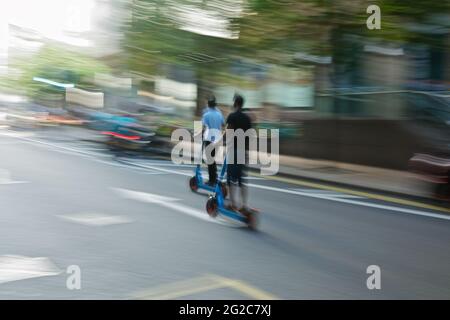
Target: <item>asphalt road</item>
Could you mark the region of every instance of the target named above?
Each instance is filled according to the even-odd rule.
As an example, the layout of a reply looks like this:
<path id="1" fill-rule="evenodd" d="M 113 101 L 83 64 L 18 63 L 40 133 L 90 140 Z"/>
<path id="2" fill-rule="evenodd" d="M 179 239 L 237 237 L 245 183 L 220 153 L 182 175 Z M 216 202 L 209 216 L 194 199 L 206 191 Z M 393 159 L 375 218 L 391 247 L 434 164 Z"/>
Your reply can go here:
<path id="1" fill-rule="evenodd" d="M 0 201 L 2 208 L 0 215 L 0 299 L 268 299 L 450 299 L 450 224 L 448 211 L 373 199 L 348 193 L 307 187 L 301 183 L 291 183 L 253 176 L 249 179 L 251 204 L 261 210 L 259 231 L 254 232 L 224 219 L 210 219 L 205 212 L 206 193 L 196 194 L 190 191 L 187 183 L 194 167 L 177 165 L 165 160 L 112 156 L 100 145 L 81 141 L 67 133 L 16 132 L 3 129 L 0 133 Z M 369 265 L 378 265 L 381 271 L 381 289 L 369 290 L 365 282 L 370 275 L 365 272 Z M 67 267 L 77 265 L 81 272 L 81 290 L 69 290 L 65 284 L 68 278 Z"/>

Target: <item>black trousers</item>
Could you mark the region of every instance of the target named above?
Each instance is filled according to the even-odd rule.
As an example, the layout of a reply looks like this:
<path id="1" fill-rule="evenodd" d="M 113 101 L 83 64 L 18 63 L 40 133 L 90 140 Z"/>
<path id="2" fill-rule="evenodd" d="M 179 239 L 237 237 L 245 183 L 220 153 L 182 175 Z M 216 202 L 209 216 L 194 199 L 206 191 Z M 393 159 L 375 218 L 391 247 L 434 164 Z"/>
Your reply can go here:
<path id="1" fill-rule="evenodd" d="M 246 176 L 246 166 L 243 164 L 232 163 L 234 164 L 228 164 L 227 167 L 227 184 L 230 185 L 233 183 L 238 184 L 238 186 L 242 187 L 243 183 L 243 178 L 247 177 Z"/>
<path id="2" fill-rule="evenodd" d="M 211 152 L 210 156 L 208 151 L 207 153 L 206 153 L 208 165 L 209 184 L 215 184 L 217 179 L 217 165 L 214 158 L 215 156 L 215 147 Z M 209 141 L 204 141 L 204 147 L 206 151 L 207 146 L 211 144 L 211 142 Z"/>

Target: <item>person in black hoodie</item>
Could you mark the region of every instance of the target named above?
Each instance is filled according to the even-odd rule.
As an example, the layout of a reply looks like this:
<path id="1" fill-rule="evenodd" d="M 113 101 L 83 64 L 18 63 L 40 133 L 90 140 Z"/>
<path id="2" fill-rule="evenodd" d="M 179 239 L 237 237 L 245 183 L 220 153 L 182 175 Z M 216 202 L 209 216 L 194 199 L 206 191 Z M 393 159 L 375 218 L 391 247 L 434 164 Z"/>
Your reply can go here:
<path id="1" fill-rule="evenodd" d="M 246 165 L 248 161 L 249 136 L 246 135 L 245 140 L 245 148 L 238 145 L 238 139 L 234 135 L 233 148 L 234 148 L 233 152 L 234 156 L 233 159 L 228 159 L 227 174 L 227 183 L 230 189 L 230 197 L 231 203 L 230 210 L 238 211 L 246 215 L 257 211 L 247 206 L 248 194 L 248 189 L 243 180 L 246 174 Z M 252 122 L 250 117 L 244 112 L 242 110 L 244 103 L 244 98 L 240 95 L 235 95 L 234 100 L 234 112 L 230 113 L 226 121 L 227 125 L 227 129 L 231 129 L 235 131 L 241 128 L 245 134 L 248 130 L 252 128 Z M 245 153 L 245 163 L 238 163 L 239 158 L 238 153 Z M 236 196 L 237 189 L 239 189 L 241 197 L 241 205 L 239 206 Z"/>

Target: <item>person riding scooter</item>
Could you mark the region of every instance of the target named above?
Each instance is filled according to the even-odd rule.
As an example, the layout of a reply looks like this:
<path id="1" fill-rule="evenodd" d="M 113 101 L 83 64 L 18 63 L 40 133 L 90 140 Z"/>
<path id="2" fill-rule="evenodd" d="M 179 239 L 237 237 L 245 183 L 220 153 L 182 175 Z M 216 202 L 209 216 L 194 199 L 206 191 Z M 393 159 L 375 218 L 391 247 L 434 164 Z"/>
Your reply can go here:
<path id="1" fill-rule="evenodd" d="M 214 96 L 210 96 L 208 100 L 208 106 L 207 110 L 203 114 L 202 118 L 203 130 L 203 144 L 205 149 L 207 165 L 208 165 L 208 171 L 209 179 L 208 184 L 213 187 L 216 183 L 217 177 L 217 166 L 215 160 L 216 150 L 217 146 L 215 144 L 221 137 L 225 122 L 224 123 L 224 118 L 221 112 L 217 107 L 216 100 Z"/>
<path id="2" fill-rule="evenodd" d="M 231 144 L 233 149 L 232 151 L 233 157 L 229 159 L 229 163 L 227 167 L 227 181 L 230 191 L 230 197 L 231 203 L 230 210 L 237 211 L 245 215 L 251 214 L 256 212 L 256 210 L 249 207 L 247 203 L 248 197 L 248 190 L 246 185 L 243 181 L 246 174 L 246 165 L 248 162 L 249 137 L 246 132 L 252 128 L 252 122 L 250 117 L 244 112 L 242 110 L 244 103 L 244 98 L 239 95 L 235 95 L 234 100 L 234 112 L 230 113 L 227 119 L 227 135 L 230 129 L 233 130 L 233 141 L 228 141 L 232 139 L 227 136 L 227 149 Z M 238 140 L 236 136 L 236 130 L 242 129 L 244 136 L 245 144 L 243 145 L 238 145 Z M 242 203 L 238 203 L 236 194 L 239 189 Z M 244 158 L 239 156 L 239 154 L 244 154 Z M 245 161 L 239 161 L 243 158 Z"/>

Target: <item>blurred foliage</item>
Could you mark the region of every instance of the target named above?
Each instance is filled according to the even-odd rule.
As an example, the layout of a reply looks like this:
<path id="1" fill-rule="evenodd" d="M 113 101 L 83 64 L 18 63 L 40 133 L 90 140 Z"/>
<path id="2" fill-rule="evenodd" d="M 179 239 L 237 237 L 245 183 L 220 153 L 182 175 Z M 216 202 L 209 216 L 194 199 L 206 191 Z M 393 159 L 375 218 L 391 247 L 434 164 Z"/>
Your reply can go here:
<path id="1" fill-rule="evenodd" d="M 347 34 L 379 41 L 403 42 L 416 41 L 433 41 L 432 37 L 413 31 L 409 26 L 414 23 L 427 22 L 433 14 L 450 13 L 450 1 L 431 0 L 426 1 L 372 0 L 157 0 L 129 0 L 127 9 L 131 13 L 122 30 L 125 36 L 122 43 L 126 62 L 123 70 L 150 76 L 167 74 L 167 66 L 177 69 L 184 68 L 193 71 L 200 88 L 212 86 L 216 83 L 227 84 L 237 87 L 250 87 L 255 85 L 244 73 L 233 72 L 235 63 L 243 60 L 260 64 L 273 64 L 279 66 L 291 66 L 299 63 L 293 57 L 298 52 L 321 56 L 333 56 L 333 61 L 349 61 L 356 48 L 344 38 Z M 33 77 L 38 76 L 62 82 L 74 82 L 79 86 L 89 87 L 96 72 L 111 73 L 110 68 L 102 61 L 53 45 L 46 45 L 32 58 L 13 61 L 11 65 L 21 71 L 17 78 L 0 79 L 2 87 L 11 90 L 25 90 L 31 97 L 41 90 L 43 85 L 32 81 Z M 372 4 L 377 4 L 381 8 L 382 30 L 370 30 L 366 28 L 367 13 L 366 8 Z M 186 26 L 197 24 L 201 20 L 210 20 L 210 30 L 193 31 Z M 221 28 L 222 22 L 231 36 L 211 36 L 211 32 Z"/>
<path id="2" fill-rule="evenodd" d="M 18 58 L 11 62 L 10 66 L 14 69 L 21 70 L 16 78 L 3 79 L 2 84 L 13 90 L 25 92 L 27 96 L 34 98 L 42 94 L 57 94 L 62 91 L 55 87 L 45 84 L 33 81 L 33 77 L 39 77 L 62 83 L 73 83 L 80 87 L 89 87 L 93 82 L 95 73 L 106 73 L 111 72 L 110 68 L 105 64 L 100 61 L 85 55 L 65 49 L 59 46 L 44 46 L 38 53 L 31 58 Z"/>
<path id="3" fill-rule="evenodd" d="M 293 63 L 293 54 L 297 52 L 319 55 L 335 55 L 337 46 L 343 45 L 335 35 L 351 34 L 383 40 L 406 42 L 419 36 L 408 29 L 407 24 L 415 22 L 424 22 L 433 14 L 450 12 L 450 2 L 437 0 L 424 1 L 372 0 L 247 0 L 196 1 L 182 0 L 134 0 L 131 4 L 132 17 L 126 27 L 125 47 L 128 52 L 129 69 L 153 75 L 161 72 L 160 64 L 168 64 L 186 66 L 194 69 L 198 77 L 209 80 L 207 82 L 224 81 L 232 82 L 241 81 L 238 77 L 229 72 L 230 64 L 236 57 L 281 65 L 289 65 Z M 240 34 L 238 39 L 229 39 L 198 34 L 183 30 L 183 26 L 177 18 L 177 10 L 185 11 L 187 7 L 193 10 L 209 10 L 223 17 L 228 17 L 229 29 Z M 369 30 L 366 27 L 367 14 L 365 9 L 372 4 L 380 5 L 382 20 L 382 30 Z M 200 55 L 204 55 L 210 58 L 202 59 Z M 229 12 L 240 12 L 233 16 Z"/>
<path id="4" fill-rule="evenodd" d="M 321 8 L 313 3 L 308 5 L 292 1 L 242 1 L 238 0 L 206 1 L 188 1 L 184 0 L 174 1 L 148 0 L 133 1 L 132 10 L 132 19 L 126 27 L 126 34 L 125 47 L 129 53 L 129 61 L 130 69 L 151 74 L 156 74 L 161 71 L 159 67 L 161 63 L 166 63 L 195 68 L 199 73 L 206 72 L 209 80 L 239 80 L 227 71 L 230 65 L 230 61 L 237 57 L 244 57 L 252 59 L 258 59 L 280 63 L 287 61 L 286 56 L 297 50 L 299 46 L 312 47 L 316 46 L 317 32 L 314 27 L 308 26 L 308 18 L 302 13 L 305 7 L 307 12 L 320 12 Z M 175 8 L 179 8 L 187 5 L 192 10 L 207 10 L 218 13 L 218 16 L 229 16 L 229 29 L 233 32 L 239 32 L 239 39 L 233 39 L 209 36 L 183 30 L 182 26 L 173 13 Z M 241 13 L 232 15 L 233 10 Z"/>

